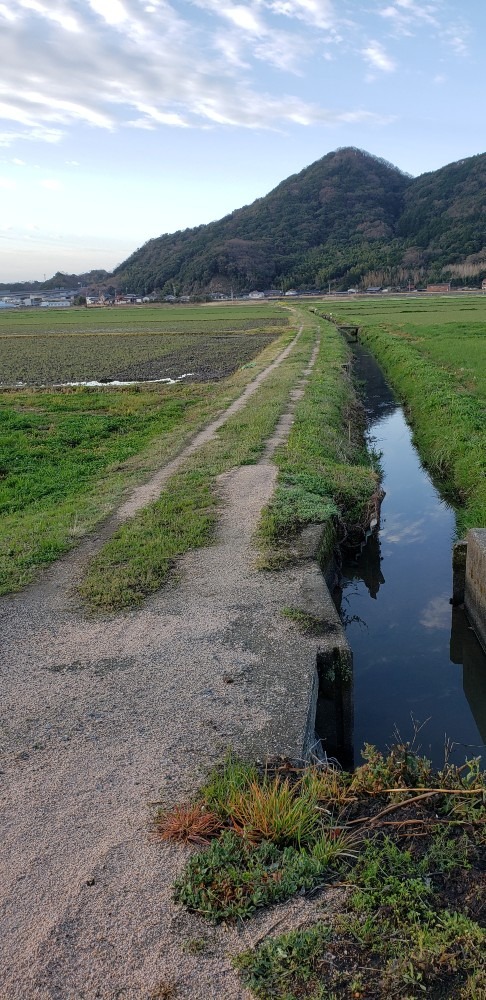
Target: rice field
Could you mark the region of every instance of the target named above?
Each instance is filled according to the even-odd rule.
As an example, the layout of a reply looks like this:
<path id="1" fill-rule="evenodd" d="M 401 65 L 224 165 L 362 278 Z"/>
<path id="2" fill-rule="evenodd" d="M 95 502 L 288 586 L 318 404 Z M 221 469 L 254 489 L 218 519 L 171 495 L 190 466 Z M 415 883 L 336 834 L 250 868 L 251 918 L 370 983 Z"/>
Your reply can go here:
<path id="1" fill-rule="evenodd" d="M 97 380 L 101 382 L 172 379 L 191 373 L 191 379 L 201 381 L 221 378 L 249 361 L 288 325 L 288 313 L 279 307 L 233 305 L 214 307 L 199 306 L 155 307 L 113 307 L 102 309 L 72 309 L 56 311 L 33 309 L 0 313 L 0 386 L 36 386 Z"/>

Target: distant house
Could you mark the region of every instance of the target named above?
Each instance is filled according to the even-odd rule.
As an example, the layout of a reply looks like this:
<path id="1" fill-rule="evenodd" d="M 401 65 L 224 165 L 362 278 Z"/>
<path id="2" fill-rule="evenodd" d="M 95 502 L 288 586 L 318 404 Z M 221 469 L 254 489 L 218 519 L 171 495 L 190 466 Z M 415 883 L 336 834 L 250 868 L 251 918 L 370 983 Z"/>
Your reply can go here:
<path id="1" fill-rule="evenodd" d="M 485 277 L 482 281 L 482 286 L 481 286 L 483 291 L 486 291 L 486 279 Z"/>
<path id="2" fill-rule="evenodd" d="M 431 284 L 426 286 L 426 291 L 430 293 L 435 293 L 439 292 L 441 293 L 446 292 L 450 292 L 450 287 L 451 289 L 450 283 L 439 283 L 437 284 Z"/>
<path id="3" fill-rule="evenodd" d="M 69 308 L 71 305 L 71 299 L 65 299 L 55 298 L 51 299 L 47 298 L 41 301 L 40 306 L 46 308 Z"/>
<path id="4" fill-rule="evenodd" d="M 294 289 L 290 289 L 285 292 L 285 296 L 289 297 L 292 296 L 297 296 L 298 294 L 298 292 Z"/>
<path id="5" fill-rule="evenodd" d="M 382 289 L 381 286 L 368 286 L 365 291 L 369 294 L 374 294 L 381 293 Z"/>
<path id="6" fill-rule="evenodd" d="M 262 291 L 255 290 L 250 292 L 248 297 L 251 299 L 263 299 L 264 297 L 264 292 Z"/>

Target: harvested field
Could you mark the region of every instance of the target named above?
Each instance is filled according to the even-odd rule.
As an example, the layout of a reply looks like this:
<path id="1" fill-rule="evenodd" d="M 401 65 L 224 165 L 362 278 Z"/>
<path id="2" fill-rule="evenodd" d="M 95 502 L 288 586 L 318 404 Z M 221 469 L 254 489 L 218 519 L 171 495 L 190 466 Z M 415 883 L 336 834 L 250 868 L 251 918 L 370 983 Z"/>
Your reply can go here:
<path id="1" fill-rule="evenodd" d="M 33 310 L 0 316 L 0 339 L 1 345 L 0 384 L 6 387 L 21 384 L 39 386 L 67 382 L 152 380 L 179 377 L 191 371 L 193 380 L 221 379 L 248 362 L 288 325 L 288 313 L 270 306 L 266 312 L 248 307 L 210 309 L 203 307 L 143 309 L 75 310 L 45 315 L 48 310 Z"/>

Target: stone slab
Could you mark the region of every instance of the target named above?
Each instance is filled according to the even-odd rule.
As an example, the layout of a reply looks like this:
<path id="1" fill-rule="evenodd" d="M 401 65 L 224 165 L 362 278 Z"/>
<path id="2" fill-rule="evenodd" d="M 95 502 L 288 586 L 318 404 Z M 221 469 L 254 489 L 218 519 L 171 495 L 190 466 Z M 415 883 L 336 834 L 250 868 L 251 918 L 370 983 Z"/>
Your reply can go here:
<path id="1" fill-rule="evenodd" d="M 471 529 L 467 536 L 467 555 L 465 581 L 465 607 L 468 615 L 482 645 L 486 650 L 486 529 Z"/>

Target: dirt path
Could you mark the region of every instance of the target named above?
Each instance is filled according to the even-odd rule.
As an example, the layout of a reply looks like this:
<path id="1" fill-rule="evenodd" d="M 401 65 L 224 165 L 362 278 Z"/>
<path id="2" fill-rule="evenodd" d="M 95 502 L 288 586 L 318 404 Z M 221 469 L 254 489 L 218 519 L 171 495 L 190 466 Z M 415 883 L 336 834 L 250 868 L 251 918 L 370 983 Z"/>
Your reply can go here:
<path id="1" fill-rule="evenodd" d="M 219 760 L 229 745 L 257 755 L 274 750 L 294 752 L 303 735 L 316 654 L 316 641 L 300 636 L 281 615 L 282 606 L 314 599 L 317 570 L 302 566 L 280 575 L 257 573 L 253 568 L 252 536 L 261 508 L 272 494 L 276 473 L 270 458 L 277 443 L 287 435 L 300 386 L 259 463 L 221 476 L 222 512 L 216 545 L 190 554 L 181 561 L 179 585 L 167 588 L 137 610 L 103 620 L 84 618 L 73 600 L 66 599 L 67 581 L 77 564 L 75 554 L 50 569 L 40 583 L 0 602 L 3 635 L 1 678 L 3 704 L 1 777 L 2 787 L 0 910 L 0 1000 L 140 1000 L 169 994 L 154 992 L 165 983 L 177 985 L 173 996 L 201 1000 L 246 998 L 227 956 L 250 943 L 276 916 L 270 913 L 252 923 L 252 930 L 215 930 L 178 909 L 171 901 L 171 884 L 184 862 L 184 852 L 147 842 L 148 801 L 177 799 L 194 790 L 213 761 Z M 305 913 L 311 905 L 301 901 L 282 910 L 282 926 Z M 192 954 L 190 941 L 204 936 L 208 947 L 199 955 Z"/>

